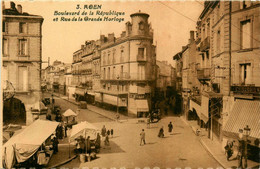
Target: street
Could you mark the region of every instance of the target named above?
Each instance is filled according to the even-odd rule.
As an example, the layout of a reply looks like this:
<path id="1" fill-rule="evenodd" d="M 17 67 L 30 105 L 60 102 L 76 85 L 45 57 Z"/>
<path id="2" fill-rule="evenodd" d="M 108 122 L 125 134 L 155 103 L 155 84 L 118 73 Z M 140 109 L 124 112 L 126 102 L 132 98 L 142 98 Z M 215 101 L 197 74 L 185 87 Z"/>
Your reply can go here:
<path id="1" fill-rule="evenodd" d="M 204 167 L 202 168 L 211 167 L 215 168 L 220 166 L 205 150 L 198 140 L 197 136 L 195 136 L 190 127 L 185 124 L 179 117 L 169 116 L 162 119 L 159 123 L 153 123 L 149 129 L 147 129 L 146 123 L 138 123 L 138 119 L 129 119 L 122 123 L 118 123 L 89 110 L 85 109 L 81 109 L 78 117 L 78 121 L 87 121 L 92 123 L 97 127 L 101 129 L 104 124 L 107 130 L 114 128 L 114 137 L 110 139 L 110 146 L 105 146 L 102 140 L 102 147 L 100 153 L 96 155 L 98 158 L 90 162 L 80 163 L 79 158 L 77 158 L 66 164 L 60 167 L 65 167 L 69 168 L 74 167 L 104 167 L 108 168 L 115 167 L 119 168 L 120 167 L 131 168 L 138 167 L 142 168 L 147 167 L 158 167 L 162 168 L 171 167 L 182 167 L 180 168 L 189 167 L 193 168 Z M 62 113 L 69 108 L 76 112 L 77 106 L 67 101 L 55 97 L 55 104 L 60 105 L 62 109 Z M 139 135 L 142 129 L 145 129 L 146 137 L 146 145 L 140 146 L 140 137 Z M 163 125 L 165 137 L 161 139 L 157 137 L 159 130 Z M 171 120 L 173 124 L 173 130 L 172 135 L 168 133 L 167 125 Z"/>

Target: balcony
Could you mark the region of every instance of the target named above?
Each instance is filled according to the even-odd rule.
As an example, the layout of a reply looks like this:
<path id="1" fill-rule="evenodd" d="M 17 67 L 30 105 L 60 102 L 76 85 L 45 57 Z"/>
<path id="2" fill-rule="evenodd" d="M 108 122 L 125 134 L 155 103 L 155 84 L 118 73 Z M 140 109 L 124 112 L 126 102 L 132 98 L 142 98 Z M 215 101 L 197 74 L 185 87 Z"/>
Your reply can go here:
<path id="1" fill-rule="evenodd" d="M 200 51 L 205 52 L 203 51 L 207 51 L 210 47 L 210 37 L 209 36 L 205 38 L 200 44 Z"/>
<path id="2" fill-rule="evenodd" d="M 206 80 L 210 80 L 210 75 L 211 69 L 209 68 L 201 68 L 203 69 L 198 69 L 197 72 L 197 76 L 198 80 L 204 80 L 202 81 Z"/>
<path id="3" fill-rule="evenodd" d="M 253 95 L 257 96 L 258 95 L 259 97 L 260 93 L 260 87 L 255 86 L 251 85 L 250 87 L 250 85 L 246 86 L 238 85 L 232 85 L 230 88 L 231 91 L 235 94 L 240 94 L 245 95 L 243 94 L 249 95 Z"/>
<path id="4" fill-rule="evenodd" d="M 146 62 L 146 58 L 143 56 L 137 55 L 137 61 L 140 62 Z"/>

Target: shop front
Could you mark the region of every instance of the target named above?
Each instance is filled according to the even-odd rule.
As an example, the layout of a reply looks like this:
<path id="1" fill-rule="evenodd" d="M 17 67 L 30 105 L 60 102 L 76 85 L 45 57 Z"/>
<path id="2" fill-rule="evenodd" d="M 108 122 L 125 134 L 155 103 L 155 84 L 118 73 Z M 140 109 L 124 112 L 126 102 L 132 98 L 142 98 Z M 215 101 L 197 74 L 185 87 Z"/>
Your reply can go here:
<path id="1" fill-rule="evenodd" d="M 227 141 L 231 139 L 235 141 L 235 145 L 239 147 L 239 142 L 243 141 L 248 143 L 247 149 L 248 153 L 248 158 L 252 160 L 259 160 L 259 154 L 260 148 L 259 144 L 260 134 L 260 127 L 259 123 L 260 117 L 260 101 L 258 100 L 252 100 L 236 99 L 236 100 L 229 114 L 229 115 L 228 119 L 223 128 L 223 147 Z M 247 127 L 250 131 L 247 136 L 244 133 Z M 235 148 L 236 151 L 239 148 Z"/>

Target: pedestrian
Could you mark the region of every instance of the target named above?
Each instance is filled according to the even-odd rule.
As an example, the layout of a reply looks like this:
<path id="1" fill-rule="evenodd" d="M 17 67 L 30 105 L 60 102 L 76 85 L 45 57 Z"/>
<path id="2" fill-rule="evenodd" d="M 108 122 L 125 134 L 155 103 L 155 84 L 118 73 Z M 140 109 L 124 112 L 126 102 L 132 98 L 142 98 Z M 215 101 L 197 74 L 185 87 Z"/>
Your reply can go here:
<path id="1" fill-rule="evenodd" d="M 107 134 L 106 133 L 105 140 L 104 141 L 106 146 L 109 146 L 109 138 Z"/>
<path id="2" fill-rule="evenodd" d="M 159 131 L 158 137 L 163 138 L 164 136 L 164 130 L 162 126 Z"/>
<path id="3" fill-rule="evenodd" d="M 113 133 L 114 135 L 113 130 L 113 129 L 111 129 L 111 136 L 113 139 Z"/>
<path id="4" fill-rule="evenodd" d="M 54 153 L 55 155 L 58 151 L 58 146 L 59 142 L 57 138 L 58 137 L 54 137 L 52 141 L 52 142 Z"/>
<path id="5" fill-rule="evenodd" d="M 104 124 L 103 127 L 101 131 L 102 138 L 103 137 L 107 136 L 106 135 L 106 129 Z"/>
<path id="6" fill-rule="evenodd" d="M 146 144 L 145 141 L 145 133 L 143 128 L 140 134 L 140 146 L 142 145 L 142 141 L 145 145 Z"/>
<path id="7" fill-rule="evenodd" d="M 172 122 L 171 121 L 168 125 L 168 132 L 171 133 L 173 128 Z"/>
<path id="8" fill-rule="evenodd" d="M 233 154 L 233 141 L 231 142 L 228 141 L 225 147 L 225 152 L 227 156 L 227 161 L 229 161 L 229 159 Z"/>
<path id="9" fill-rule="evenodd" d="M 110 135 L 110 130 L 107 130 L 107 134 L 109 138 Z"/>
<path id="10" fill-rule="evenodd" d="M 97 153 L 98 153 L 101 147 L 101 138 L 99 133 L 98 132 L 97 137 L 95 143 L 95 145 Z"/>
<path id="11" fill-rule="evenodd" d="M 92 153 L 91 152 L 90 140 L 90 136 L 88 136 L 85 142 L 85 152 L 88 154 Z"/>

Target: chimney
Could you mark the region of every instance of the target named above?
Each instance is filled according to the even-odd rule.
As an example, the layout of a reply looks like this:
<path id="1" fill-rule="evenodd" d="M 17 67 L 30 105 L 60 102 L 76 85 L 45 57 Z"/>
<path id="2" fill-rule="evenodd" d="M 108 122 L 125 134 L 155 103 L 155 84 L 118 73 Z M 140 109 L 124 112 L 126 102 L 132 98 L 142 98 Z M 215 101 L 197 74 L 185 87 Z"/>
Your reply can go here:
<path id="1" fill-rule="evenodd" d="M 84 45 L 81 45 L 81 49 L 85 48 L 84 47 Z"/>
<path id="2" fill-rule="evenodd" d="M 10 4 L 11 9 L 15 10 L 16 8 L 15 7 L 15 3 L 11 1 Z"/>
<path id="3" fill-rule="evenodd" d="M 17 6 L 17 10 L 21 15 L 22 13 L 22 7 L 19 3 Z"/>
<path id="4" fill-rule="evenodd" d="M 194 40 L 194 31 L 190 31 L 190 35 L 189 44 L 191 44 Z"/>
<path id="5" fill-rule="evenodd" d="M 108 34 L 108 41 L 111 42 L 115 40 L 114 33 L 110 33 L 112 34 Z"/>

